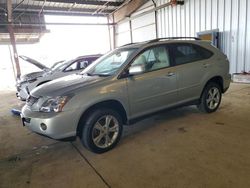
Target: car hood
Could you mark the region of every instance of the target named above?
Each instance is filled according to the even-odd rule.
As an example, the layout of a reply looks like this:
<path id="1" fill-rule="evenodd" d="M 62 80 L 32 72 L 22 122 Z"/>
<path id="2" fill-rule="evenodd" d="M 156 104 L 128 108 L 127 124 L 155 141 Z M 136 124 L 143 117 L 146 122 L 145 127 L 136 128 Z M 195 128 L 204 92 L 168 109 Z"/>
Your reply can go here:
<path id="1" fill-rule="evenodd" d="M 46 69 L 50 69 L 41 63 L 33 59 L 26 56 L 20 55 L 19 57 L 25 61 L 26 61 L 34 65 L 42 70 Z"/>
<path id="2" fill-rule="evenodd" d="M 76 74 L 72 75 L 71 75 L 56 79 L 37 87 L 36 88 L 32 90 L 31 95 L 36 97 L 47 96 L 60 96 L 69 93 L 74 92 L 74 91 L 83 87 L 97 82 L 101 80 L 103 80 L 108 77 L 91 76 Z"/>
<path id="3" fill-rule="evenodd" d="M 21 82 L 24 81 L 35 79 L 35 78 L 43 76 L 44 72 L 45 71 L 40 71 L 36 72 L 33 72 L 28 74 L 22 75 L 24 76 L 21 76 L 20 80 Z"/>

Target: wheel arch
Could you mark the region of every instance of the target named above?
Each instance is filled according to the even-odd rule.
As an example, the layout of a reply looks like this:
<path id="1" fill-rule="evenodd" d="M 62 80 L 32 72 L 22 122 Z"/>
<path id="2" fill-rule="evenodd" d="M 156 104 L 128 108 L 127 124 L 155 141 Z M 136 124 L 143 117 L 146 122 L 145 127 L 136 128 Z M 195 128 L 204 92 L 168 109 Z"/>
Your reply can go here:
<path id="1" fill-rule="evenodd" d="M 216 83 L 220 86 L 222 93 L 224 89 L 223 90 L 224 86 L 223 80 L 222 76 L 215 76 L 211 78 L 206 82 L 206 83 L 203 89 L 204 91 L 204 89 L 208 84 L 212 82 Z"/>
<path id="2" fill-rule="evenodd" d="M 200 99 L 204 91 L 208 84 L 212 82 L 217 83 L 220 87 L 223 94 L 224 90 L 223 87 L 224 89 L 223 78 L 220 76 L 215 76 L 211 78 L 206 82 L 206 84 L 204 86 L 200 95 Z"/>
<path id="3" fill-rule="evenodd" d="M 85 110 L 82 114 L 78 122 L 77 129 L 77 135 L 79 135 L 81 134 L 82 126 L 81 124 L 85 122 L 89 114 L 95 110 L 95 109 L 102 108 L 107 108 L 115 110 L 117 112 L 118 112 L 122 119 L 123 124 L 127 124 L 127 114 L 125 109 L 121 102 L 117 100 L 104 100 L 106 101 L 99 102 L 93 105 L 92 105 Z"/>

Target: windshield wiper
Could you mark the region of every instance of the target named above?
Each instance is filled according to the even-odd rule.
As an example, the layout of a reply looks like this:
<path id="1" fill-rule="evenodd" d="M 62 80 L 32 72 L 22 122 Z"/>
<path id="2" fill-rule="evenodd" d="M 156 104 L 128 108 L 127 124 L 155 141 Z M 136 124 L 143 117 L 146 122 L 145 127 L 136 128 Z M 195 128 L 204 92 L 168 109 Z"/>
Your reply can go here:
<path id="1" fill-rule="evenodd" d="M 95 74 L 96 76 L 105 77 L 112 76 L 109 74 Z"/>

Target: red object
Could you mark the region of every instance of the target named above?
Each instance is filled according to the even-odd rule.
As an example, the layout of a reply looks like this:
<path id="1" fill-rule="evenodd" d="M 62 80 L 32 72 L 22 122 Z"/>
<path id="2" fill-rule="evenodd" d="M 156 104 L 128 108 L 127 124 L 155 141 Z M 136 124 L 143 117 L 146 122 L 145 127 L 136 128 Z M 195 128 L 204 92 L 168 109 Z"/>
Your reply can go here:
<path id="1" fill-rule="evenodd" d="M 176 6 L 177 4 L 177 0 L 171 0 L 170 3 L 172 6 Z"/>

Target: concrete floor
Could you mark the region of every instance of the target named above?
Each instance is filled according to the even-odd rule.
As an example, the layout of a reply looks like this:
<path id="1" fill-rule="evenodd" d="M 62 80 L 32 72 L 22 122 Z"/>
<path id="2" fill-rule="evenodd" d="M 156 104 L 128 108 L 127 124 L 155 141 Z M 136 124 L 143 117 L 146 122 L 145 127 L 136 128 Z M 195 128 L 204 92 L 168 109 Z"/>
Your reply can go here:
<path id="1" fill-rule="evenodd" d="M 230 90 L 224 95 L 220 109 L 214 114 L 202 114 L 194 107 L 187 107 L 163 113 L 144 120 L 130 127 L 126 127 L 122 140 L 112 151 L 99 155 L 91 153 L 82 147 L 79 140 L 72 142 L 59 142 L 31 133 L 22 126 L 19 118 L 10 114 L 10 108 L 23 105 L 15 98 L 14 93 L 0 93 L 1 102 L 0 107 L 0 188 L 17 187 L 86 187 L 158 187 L 189 188 L 204 187 L 237 188 L 250 188 L 250 85 L 238 84 L 232 84 Z"/>

